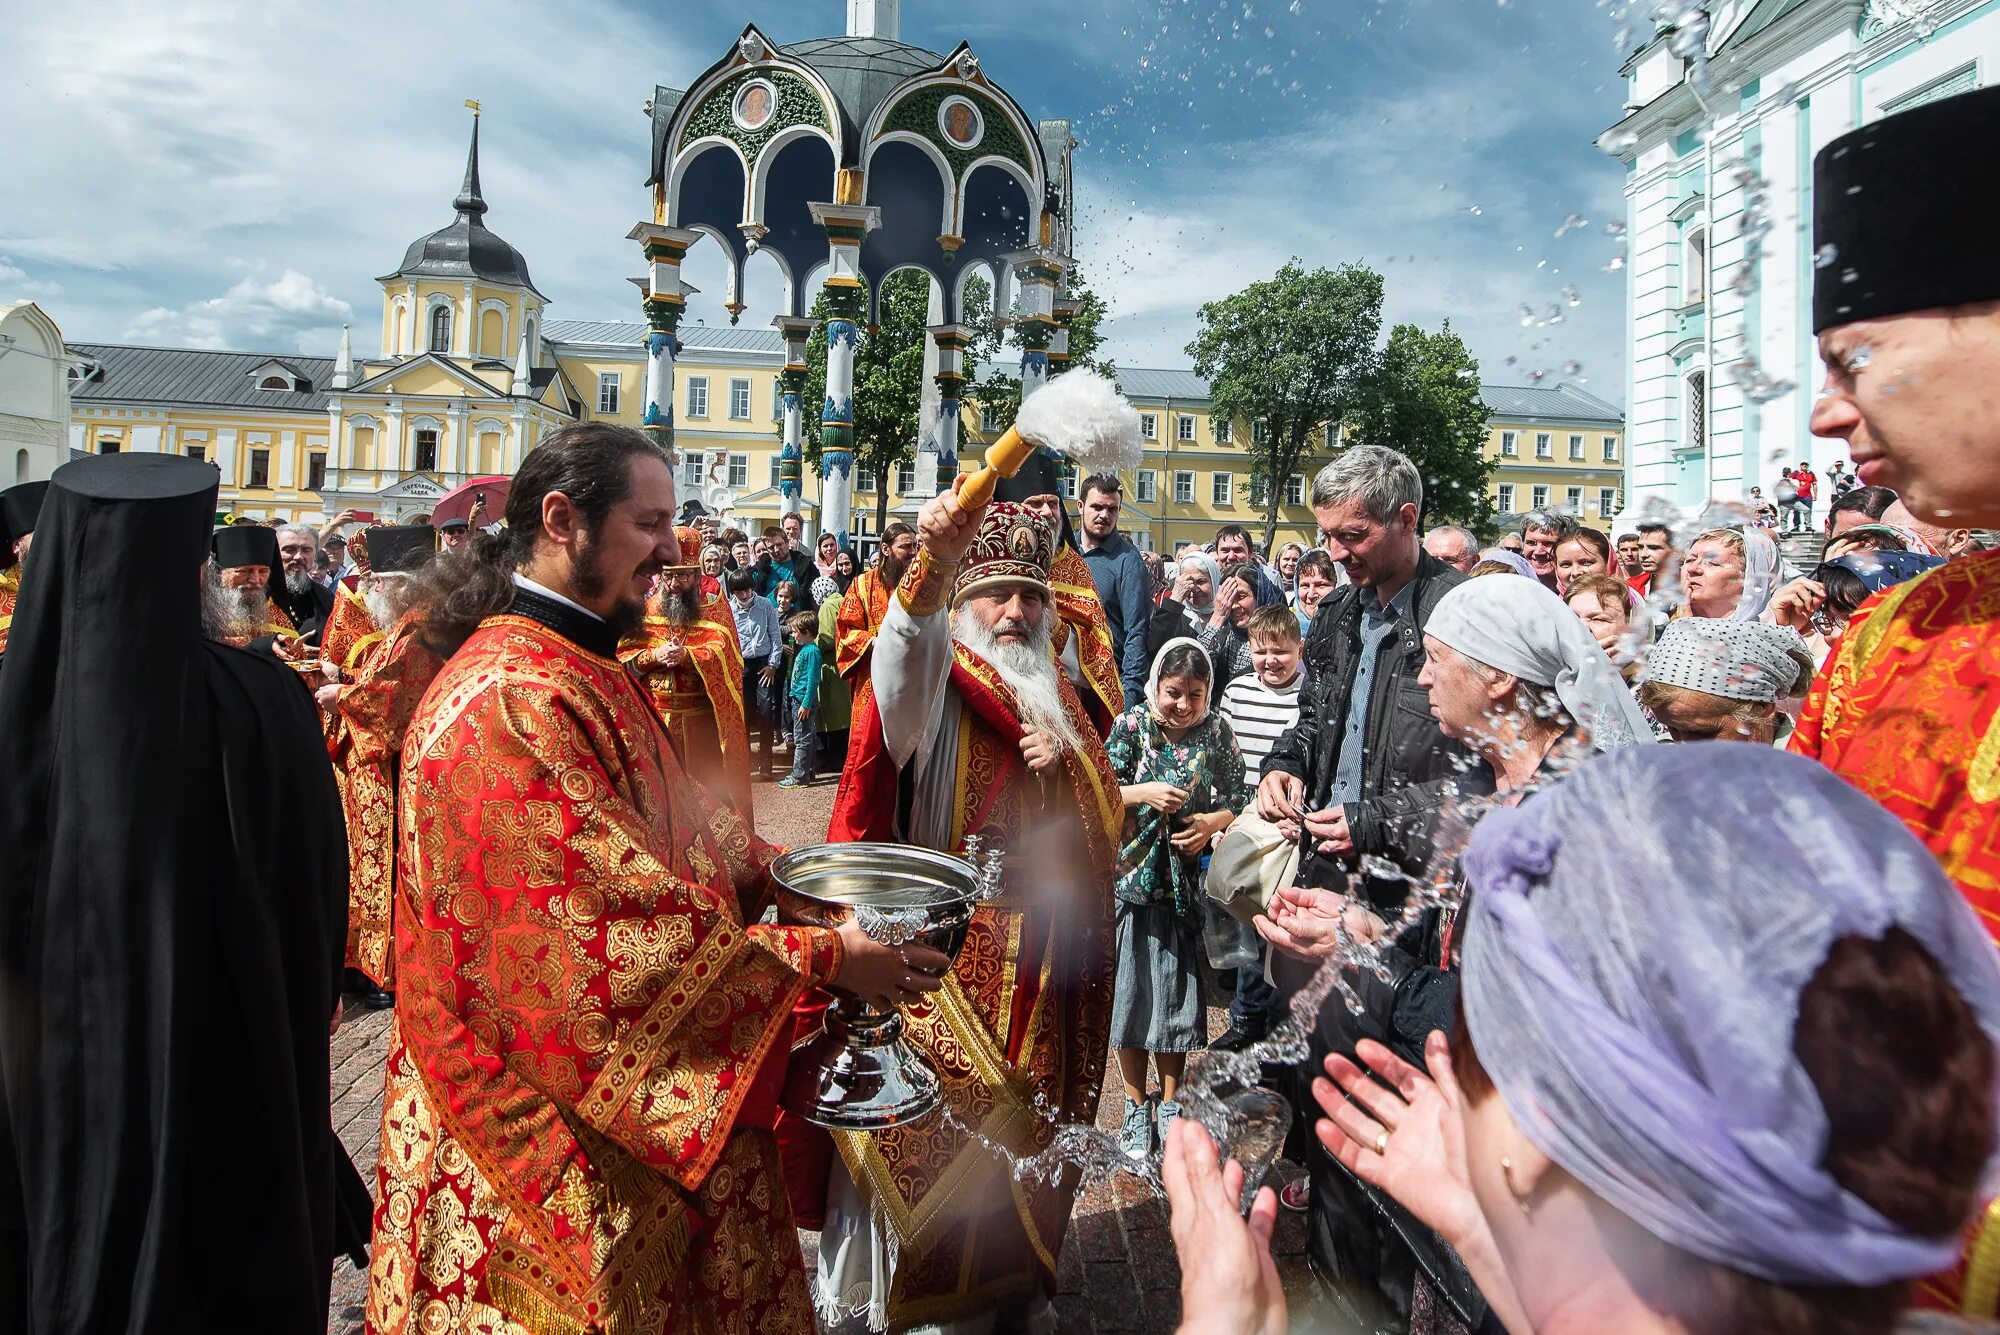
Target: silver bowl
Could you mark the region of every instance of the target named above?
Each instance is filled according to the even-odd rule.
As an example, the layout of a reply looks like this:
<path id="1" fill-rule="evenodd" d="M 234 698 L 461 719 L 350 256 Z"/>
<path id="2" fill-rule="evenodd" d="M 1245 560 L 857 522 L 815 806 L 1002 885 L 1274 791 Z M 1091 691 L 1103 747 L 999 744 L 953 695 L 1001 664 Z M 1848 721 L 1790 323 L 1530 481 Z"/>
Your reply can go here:
<path id="1" fill-rule="evenodd" d="M 918 847 L 885 843 L 828 843 L 791 850 L 772 863 L 781 923 L 832 928 L 854 917 L 869 937 L 893 946 L 924 945 L 955 961 L 983 892 L 981 872 L 965 859 Z M 942 1098 L 939 1077 L 920 1050 L 902 1036 L 903 1020 L 896 1008 L 884 1010 L 838 987 L 829 987 L 836 1000 L 827 1010 L 824 1030 L 794 1049 L 783 1101 L 786 1110 L 811 1123 L 834 1130 L 871 1131 L 913 1121 L 935 1110 Z"/>

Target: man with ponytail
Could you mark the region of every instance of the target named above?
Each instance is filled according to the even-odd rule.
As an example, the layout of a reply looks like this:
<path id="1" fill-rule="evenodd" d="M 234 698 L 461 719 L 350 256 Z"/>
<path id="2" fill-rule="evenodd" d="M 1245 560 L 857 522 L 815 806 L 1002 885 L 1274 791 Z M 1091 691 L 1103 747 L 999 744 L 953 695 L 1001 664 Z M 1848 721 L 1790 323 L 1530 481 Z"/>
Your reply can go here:
<path id="1" fill-rule="evenodd" d="M 830 981 L 889 1006 L 933 990 L 945 958 L 917 946 L 898 954 L 858 931 L 762 926 L 772 855 L 737 814 L 689 780 L 641 683 L 616 657 L 619 638 L 638 628 L 653 577 L 679 561 L 673 469 L 645 435 L 608 423 L 582 423 L 553 433 L 528 455 L 510 490 L 504 526 L 437 561 L 420 580 L 425 635 L 447 660 L 411 720 L 400 773 L 395 951 L 398 992 L 384 1109 L 368 1313 L 369 1331 L 494 1329 L 749 1332 L 812 1329 L 811 1311 L 772 1132 L 796 1003 L 808 988 Z"/>

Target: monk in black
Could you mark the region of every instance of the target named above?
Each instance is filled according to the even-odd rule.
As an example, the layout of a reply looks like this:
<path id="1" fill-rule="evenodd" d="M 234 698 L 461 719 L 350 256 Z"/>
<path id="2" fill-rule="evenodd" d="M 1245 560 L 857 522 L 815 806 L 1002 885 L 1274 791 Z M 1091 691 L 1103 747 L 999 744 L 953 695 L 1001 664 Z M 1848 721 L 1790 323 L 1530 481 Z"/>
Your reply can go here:
<path id="1" fill-rule="evenodd" d="M 217 486 L 213 469 L 173 456 L 115 455 L 78 460 L 55 473 L 35 537 L 35 573 L 18 602 L 0 700 L 0 1046 L 0 1330 L 45 1335 L 215 1331 L 316 1332 L 324 1329 L 340 1197 L 365 1209 L 366 1193 L 329 1126 L 328 1040 L 344 943 L 346 858 L 341 814 L 313 703 L 297 673 L 275 659 L 203 640 L 200 583 Z"/>

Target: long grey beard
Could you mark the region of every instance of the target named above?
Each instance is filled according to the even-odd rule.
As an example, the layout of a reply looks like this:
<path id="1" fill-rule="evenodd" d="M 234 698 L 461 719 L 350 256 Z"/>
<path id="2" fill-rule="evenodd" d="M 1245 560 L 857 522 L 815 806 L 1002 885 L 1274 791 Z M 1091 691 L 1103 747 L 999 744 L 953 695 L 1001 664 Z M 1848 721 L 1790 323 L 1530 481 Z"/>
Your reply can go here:
<path id="1" fill-rule="evenodd" d="M 302 570 L 286 570 L 284 577 L 284 583 L 289 594 L 296 598 L 305 596 L 312 587 L 311 575 Z"/>
<path id="2" fill-rule="evenodd" d="M 372 624 L 378 629 L 386 630 L 398 621 L 414 600 L 415 590 L 407 576 L 394 573 L 385 573 L 372 576 L 361 585 L 361 597 Z"/>
<path id="3" fill-rule="evenodd" d="M 1052 655 L 1048 620 L 1028 631 L 1027 643 L 1001 643 L 968 607 L 959 609 L 953 620 L 954 635 L 970 652 L 993 666 L 1015 697 L 1018 715 L 1025 728 L 1050 735 L 1064 752 L 1079 752 L 1083 741 L 1063 707 L 1057 670 Z"/>
<path id="4" fill-rule="evenodd" d="M 668 589 L 661 593 L 657 602 L 658 613 L 675 626 L 690 626 L 699 618 L 700 610 L 696 594 L 678 589 Z"/>
<path id="5" fill-rule="evenodd" d="M 252 637 L 261 632 L 267 593 L 263 588 L 231 588 L 214 581 L 205 585 L 202 603 L 202 624 L 205 637 L 216 642 Z"/>

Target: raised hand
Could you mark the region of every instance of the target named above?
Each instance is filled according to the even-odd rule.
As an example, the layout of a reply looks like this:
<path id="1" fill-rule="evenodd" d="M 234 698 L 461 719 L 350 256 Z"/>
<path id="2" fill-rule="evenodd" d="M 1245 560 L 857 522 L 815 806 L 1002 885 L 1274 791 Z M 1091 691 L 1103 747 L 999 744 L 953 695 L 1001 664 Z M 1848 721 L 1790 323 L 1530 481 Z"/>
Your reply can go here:
<path id="1" fill-rule="evenodd" d="M 1282 1335 L 1287 1326 L 1286 1303 L 1270 1247 L 1277 1206 L 1276 1195 L 1268 1185 L 1259 1190 L 1246 1221 L 1236 1213 L 1244 1172 L 1234 1160 L 1222 1165 L 1212 1138 L 1191 1118 L 1177 1118 L 1168 1130 L 1162 1173 L 1171 1208 L 1170 1225 L 1182 1272 L 1182 1322 L 1178 1335 Z"/>

